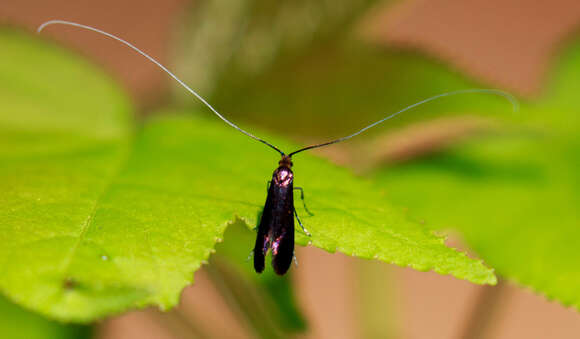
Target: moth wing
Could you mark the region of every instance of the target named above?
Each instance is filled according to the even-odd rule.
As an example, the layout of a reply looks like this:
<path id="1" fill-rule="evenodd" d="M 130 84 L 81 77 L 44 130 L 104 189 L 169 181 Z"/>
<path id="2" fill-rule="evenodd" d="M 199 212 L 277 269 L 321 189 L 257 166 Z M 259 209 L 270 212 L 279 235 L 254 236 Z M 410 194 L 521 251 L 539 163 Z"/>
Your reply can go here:
<path id="1" fill-rule="evenodd" d="M 289 213 L 285 213 L 278 218 L 279 226 L 273 236 L 271 247 L 273 256 L 272 261 L 272 266 L 277 274 L 282 275 L 286 273 L 290 267 L 294 256 L 294 241 L 295 243 L 293 204 L 292 207 L 289 211 Z"/>
<path id="2" fill-rule="evenodd" d="M 253 251 L 254 257 L 254 268 L 257 273 L 263 272 L 265 265 L 265 257 L 268 250 L 270 246 L 270 242 L 268 236 L 269 231 L 272 227 L 273 220 L 272 209 L 272 199 L 269 191 L 263 211 L 261 217 L 254 249 Z"/>

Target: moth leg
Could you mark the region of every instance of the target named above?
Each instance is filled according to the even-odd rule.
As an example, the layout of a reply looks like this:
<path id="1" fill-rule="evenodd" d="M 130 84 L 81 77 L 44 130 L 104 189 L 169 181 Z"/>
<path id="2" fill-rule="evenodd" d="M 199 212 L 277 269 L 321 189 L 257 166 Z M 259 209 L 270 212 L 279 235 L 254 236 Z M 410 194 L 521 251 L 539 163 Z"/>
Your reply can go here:
<path id="1" fill-rule="evenodd" d="M 267 181 L 267 186 L 266 184 L 267 187 L 267 191 L 266 189 L 267 193 L 269 190 L 269 186 L 270 188 L 271 181 Z"/>
<path id="2" fill-rule="evenodd" d="M 294 208 L 294 213 L 299 224 L 302 229 L 307 236 L 311 236 L 311 235 L 304 227 L 295 209 Z"/>
<path id="3" fill-rule="evenodd" d="M 263 212 L 263 210 L 259 210 L 256 214 L 256 218 L 257 222 L 256 226 L 253 227 L 252 230 L 257 233 L 259 229 L 259 223 L 260 223 Z"/>
<path id="4" fill-rule="evenodd" d="M 246 262 L 250 261 L 252 258 L 254 254 L 254 250 L 251 250 L 246 260 Z"/>
<path id="5" fill-rule="evenodd" d="M 298 262 L 297 258 L 295 254 L 295 252 L 293 252 L 293 259 L 296 267 L 298 267 Z"/>
<path id="6" fill-rule="evenodd" d="M 305 203 L 304 194 L 303 188 L 301 187 L 294 187 L 294 190 L 300 190 L 301 194 L 301 199 L 303 203 L 304 208 L 309 215 L 312 216 L 314 215 L 307 207 Z"/>

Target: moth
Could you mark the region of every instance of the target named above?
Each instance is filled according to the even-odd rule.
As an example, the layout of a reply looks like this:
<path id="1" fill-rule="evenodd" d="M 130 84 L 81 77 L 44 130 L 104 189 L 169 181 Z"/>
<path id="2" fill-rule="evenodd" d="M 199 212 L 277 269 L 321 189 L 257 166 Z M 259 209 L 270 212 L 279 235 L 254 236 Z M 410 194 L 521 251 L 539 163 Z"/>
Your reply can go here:
<path id="1" fill-rule="evenodd" d="M 294 189 L 301 190 L 301 197 L 304 202 L 304 193 L 301 187 L 294 187 L 294 178 L 292 156 L 304 151 L 327 146 L 347 140 L 406 111 L 423 104 L 443 97 L 468 93 L 486 93 L 500 96 L 511 102 L 516 112 L 517 108 L 517 100 L 509 93 L 495 89 L 472 89 L 458 90 L 440 94 L 427 98 L 404 108 L 381 119 L 347 136 L 324 143 L 307 146 L 287 154 L 272 144 L 240 128 L 222 115 L 202 97 L 159 62 L 132 44 L 114 35 L 93 27 L 73 22 L 61 20 L 50 20 L 39 26 L 36 32 L 40 33 L 47 26 L 57 24 L 68 25 L 102 34 L 127 46 L 143 56 L 160 68 L 176 81 L 186 90 L 199 100 L 216 115 L 227 124 L 245 135 L 262 143 L 278 152 L 281 157 L 269 183 L 266 200 L 257 231 L 256 241 L 253 251 L 255 272 L 260 273 L 265 269 L 265 262 L 266 254 L 271 250 L 273 270 L 280 275 L 284 275 L 290 267 L 294 256 L 295 225 L 294 218 L 298 221 L 305 234 L 310 235 L 301 222 L 294 206 Z M 305 210 L 309 213 L 304 203 Z"/>

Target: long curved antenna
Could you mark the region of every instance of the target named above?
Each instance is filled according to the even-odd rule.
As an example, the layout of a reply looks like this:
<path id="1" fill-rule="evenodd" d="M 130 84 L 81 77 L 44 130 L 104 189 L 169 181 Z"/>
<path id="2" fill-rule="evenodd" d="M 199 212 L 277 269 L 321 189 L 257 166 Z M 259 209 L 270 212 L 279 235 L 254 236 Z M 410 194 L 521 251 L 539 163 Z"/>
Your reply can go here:
<path id="1" fill-rule="evenodd" d="M 439 98 L 449 96 L 468 93 L 488 93 L 502 96 L 512 104 L 514 112 L 518 111 L 519 105 L 516 99 L 510 93 L 495 89 L 467 89 L 461 90 L 453 91 L 433 96 L 406 107 L 401 110 L 386 117 L 365 127 L 350 135 L 338 139 L 323 143 L 305 147 L 288 154 L 289 157 L 300 152 L 329 145 L 344 141 L 356 136 L 377 125 L 382 123 L 406 111 Z"/>
<path id="2" fill-rule="evenodd" d="M 202 97 L 198 93 L 192 89 L 181 80 L 164 66 L 156 60 L 141 50 L 130 43 L 114 35 L 93 27 L 73 22 L 61 20 L 50 20 L 40 25 L 37 30 L 38 34 L 47 26 L 55 24 L 60 24 L 72 26 L 92 31 L 106 36 L 124 44 L 143 56 L 160 68 L 180 84 L 184 88 L 198 99 L 222 120 L 232 127 L 246 135 L 270 147 L 283 155 L 285 154 L 280 149 L 264 140 L 242 129 L 224 117 L 215 109 Z"/>

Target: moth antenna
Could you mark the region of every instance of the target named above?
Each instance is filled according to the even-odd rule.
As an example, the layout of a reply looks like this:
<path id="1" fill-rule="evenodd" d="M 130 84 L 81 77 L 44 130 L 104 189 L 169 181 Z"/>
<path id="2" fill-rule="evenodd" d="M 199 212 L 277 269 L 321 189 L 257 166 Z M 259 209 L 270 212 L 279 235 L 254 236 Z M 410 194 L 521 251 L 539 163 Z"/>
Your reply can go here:
<path id="1" fill-rule="evenodd" d="M 223 116 L 201 96 L 197 92 L 192 89 L 164 66 L 152 57 L 127 41 L 107 32 L 101 30 L 93 27 L 73 22 L 61 20 L 51 20 L 45 22 L 38 27 L 37 33 L 41 33 L 43 29 L 50 25 L 59 24 L 72 26 L 92 31 L 104 35 L 117 41 L 127 46 L 146 58 L 165 72 L 176 81 L 185 89 L 192 94 L 215 114 L 222 120 L 233 128 L 250 137 L 270 147 L 283 155 L 285 154 L 280 149 L 264 140 L 242 129 L 227 119 Z"/>
<path id="2" fill-rule="evenodd" d="M 464 90 L 460 90 L 443 93 L 425 99 L 404 108 L 392 114 L 361 129 L 350 135 L 324 143 L 308 146 L 288 154 L 289 157 L 300 152 L 312 149 L 326 146 L 344 141 L 356 136 L 375 126 L 380 124 L 404 112 L 431 101 L 444 97 L 468 93 L 487 93 L 497 95 L 503 97 L 511 103 L 513 107 L 513 111 L 516 112 L 519 110 L 519 105 L 517 99 L 509 93 L 495 89 L 466 89 Z"/>

